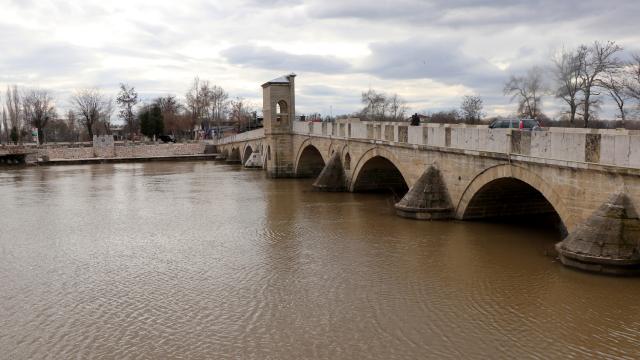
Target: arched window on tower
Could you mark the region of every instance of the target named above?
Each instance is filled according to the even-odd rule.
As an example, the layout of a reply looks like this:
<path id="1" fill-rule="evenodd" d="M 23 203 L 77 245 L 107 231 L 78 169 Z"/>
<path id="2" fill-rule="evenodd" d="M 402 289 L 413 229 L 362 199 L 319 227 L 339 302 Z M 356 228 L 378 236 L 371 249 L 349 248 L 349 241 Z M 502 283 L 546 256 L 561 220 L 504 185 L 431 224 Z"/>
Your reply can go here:
<path id="1" fill-rule="evenodd" d="M 287 101 L 281 100 L 277 102 L 276 113 L 276 119 L 279 123 L 281 120 L 286 123 L 288 119 L 288 106 L 286 102 Z"/>
<path id="2" fill-rule="evenodd" d="M 286 114 L 288 113 L 288 109 L 287 104 L 284 100 L 280 100 L 277 104 L 277 114 Z"/>

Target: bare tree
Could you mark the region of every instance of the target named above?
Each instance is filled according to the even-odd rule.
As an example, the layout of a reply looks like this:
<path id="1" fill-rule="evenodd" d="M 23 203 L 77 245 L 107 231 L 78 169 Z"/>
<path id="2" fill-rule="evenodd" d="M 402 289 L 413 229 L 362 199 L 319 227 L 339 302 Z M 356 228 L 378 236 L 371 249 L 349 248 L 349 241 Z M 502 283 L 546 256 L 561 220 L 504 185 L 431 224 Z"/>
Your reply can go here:
<path id="1" fill-rule="evenodd" d="M 230 119 L 236 126 L 239 131 L 244 131 L 249 128 L 252 115 L 250 110 L 250 106 L 246 103 L 244 99 L 238 97 L 230 102 Z"/>
<path id="2" fill-rule="evenodd" d="M 620 115 L 620 120 L 626 121 L 628 111 L 625 107 L 626 102 L 631 99 L 632 96 L 628 90 L 629 86 L 629 80 L 626 73 L 623 68 L 613 68 L 603 74 L 602 81 L 604 87 L 617 106 Z"/>
<path id="3" fill-rule="evenodd" d="M 461 110 L 461 114 L 464 119 L 473 123 L 478 122 L 484 116 L 483 109 L 483 100 L 478 96 L 473 96 L 467 95 L 463 97 L 460 109 Z"/>
<path id="4" fill-rule="evenodd" d="M 603 75 L 621 66 L 621 62 L 615 55 L 623 49 L 612 41 L 603 43 L 596 41 L 589 47 L 582 45 L 578 51 L 582 52 L 579 77 L 583 96 L 582 102 L 584 126 L 588 128 L 588 122 L 591 116 L 591 107 L 598 102 L 597 96 L 600 95 L 597 88 L 605 88 L 602 78 Z"/>
<path id="5" fill-rule="evenodd" d="M 191 123 L 190 124 L 191 130 L 192 132 L 199 123 L 200 125 L 208 107 L 208 81 L 201 82 L 199 78 L 195 77 L 191 86 L 186 95 L 186 103 L 189 111 Z"/>
<path id="6" fill-rule="evenodd" d="M 112 134 L 111 127 L 112 129 L 111 122 L 111 118 L 113 114 L 115 108 L 114 103 L 112 98 L 106 98 L 105 96 L 104 102 L 104 106 L 102 111 L 100 115 L 100 122 L 104 130 L 104 134 L 110 135 Z"/>
<path id="7" fill-rule="evenodd" d="M 361 98 L 361 103 L 366 106 L 364 108 L 361 112 L 361 116 L 367 119 L 372 120 L 383 120 L 385 107 L 384 104 L 386 102 L 386 98 L 384 94 L 376 92 L 375 90 L 371 89 L 367 91 L 362 93 Z"/>
<path id="8" fill-rule="evenodd" d="M 129 131 L 129 139 L 132 140 L 134 139 L 134 135 L 137 129 L 136 122 L 136 117 L 134 111 L 135 106 L 138 104 L 138 93 L 136 92 L 134 87 L 129 87 L 125 84 L 120 83 L 120 90 L 116 99 L 116 101 L 120 109 L 118 115 L 125 123 Z"/>
<path id="9" fill-rule="evenodd" d="M 93 88 L 91 89 L 82 89 L 77 91 L 72 95 L 71 102 L 76 112 L 80 122 L 87 130 L 88 135 L 92 139 L 97 126 L 100 123 L 105 121 L 110 116 L 113 109 L 112 105 L 112 101 L 102 94 L 98 89 Z"/>
<path id="10" fill-rule="evenodd" d="M 640 54 L 634 54 L 632 59 L 627 65 L 627 70 L 629 78 L 627 85 L 627 91 L 628 95 L 640 103 Z"/>
<path id="11" fill-rule="evenodd" d="M 569 122 L 573 127 L 579 103 L 577 97 L 581 88 L 580 72 L 581 64 L 583 60 L 584 52 L 580 50 L 571 51 L 563 49 L 554 56 L 552 60 L 553 64 L 552 72 L 555 80 L 555 97 L 561 99 L 569 105 Z"/>
<path id="12" fill-rule="evenodd" d="M 394 94 L 389 97 L 387 102 L 388 104 L 389 117 L 394 121 L 401 121 L 405 118 L 407 110 L 406 101 L 400 98 L 397 94 Z"/>
<path id="13" fill-rule="evenodd" d="M 25 120 L 33 127 L 37 129 L 39 143 L 43 144 L 45 140 L 45 135 L 44 131 L 49 121 L 56 117 L 55 106 L 54 108 L 53 100 L 49 92 L 43 89 L 32 89 L 27 92 L 23 99 L 23 108 Z"/>
<path id="14" fill-rule="evenodd" d="M 74 141 L 78 141 L 79 135 L 78 129 L 77 128 L 77 124 L 76 115 L 74 111 L 70 109 L 67 112 L 66 124 L 68 129 L 70 138 Z"/>
<path id="15" fill-rule="evenodd" d="M 5 107 L 3 105 L 2 108 L 2 124 L 5 134 L 5 138 L 7 143 L 10 142 L 9 128 L 7 120 L 8 119 Z"/>
<path id="16" fill-rule="evenodd" d="M 446 111 L 440 111 L 433 113 L 429 114 L 429 122 L 434 123 L 460 123 L 460 115 L 457 110 L 453 109 Z"/>
<path id="17" fill-rule="evenodd" d="M 9 142 L 8 137 L 7 124 L 8 126 L 6 119 L 6 112 L 4 107 L 0 101 L 0 108 L 2 111 L 1 117 L 2 116 L 0 124 L 0 145 L 2 142 L 3 138 L 7 138 L 6 139 L 7 144 Z M 1 92 L 0 94 L 0 99 L 1 101 Z"/>
<path id="18" fill-rule="evenodd" d="M 530 69 L 525 76 L 518 76 L 512 75 L 505 85 L 504 90 L 504 95 L 511 95 L 511 101 L 518 100 L 518 111 L 521 116 L 525 116 L 534 119 L 538 118 L 541 114 L 541 106 L 542 96 L 545 90 L 543 72 L 541 68 L 536 66 Z"/>
<path id="19" fill-rule="evenodd" d="M 8 86 L 7 90 L 6 101 L 6 106 L 8 114 L 9 124 L 10 136 L 14 142 L 21 142 L 21 136 L 23 124 L 22 101 L 20 94 L 19 95 L 17 84 L 12 86 Z"/>
<path id="20" fill-rule="evenodd" d="M 158 98 L 155 102 L 160 108 L 162 117 L 164 124 L 164 130 L 174 136 L 174 139 L 178 133 L 185 130 L 181 121 L 182 117 L 180 113 L 182 106 L 178 101 L 176 97 L 172 95 L 167 95 L 167 96 Z"/>
<path id="21" fill-rule="evenodd" d="M 389 95 L 381 92 L 377 92 L 370 88 L 368 91 L 362 93 L 361 98 L 361 102 L 365 107 L 360 111 L 360 116 L 367 119 L 375 121 L 399 121 L 404 120 L 407 110 L 406 102 L 396 94 Z"/>
<path id="22" fill-rule="evenodd" d="M 209 121 L 217 125 L 218 129 L 217 133 L 220 133 L 220 128 L 228 110 L 229 104 L 228 99 L 229 95 L 221 86 L 214 85 L 209 88 L 207 94 L 207 101 L 208 107 L 206 111 Z"/>

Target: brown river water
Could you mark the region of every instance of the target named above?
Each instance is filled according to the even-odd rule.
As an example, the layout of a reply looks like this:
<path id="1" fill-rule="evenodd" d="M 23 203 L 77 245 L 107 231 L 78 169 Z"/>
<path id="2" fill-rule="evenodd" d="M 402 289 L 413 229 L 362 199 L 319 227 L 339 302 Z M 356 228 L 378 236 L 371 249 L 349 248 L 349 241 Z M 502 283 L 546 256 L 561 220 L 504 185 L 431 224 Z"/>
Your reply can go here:
<path id="1" fill-rule="evenodd" d="M 394 215 L 392 198 L 384 194 L 314 193 L 309 180 L 270 180 L 261 172 L 210 162 L 87 165 L 0 170 L 0 359 L 412 359 L 435 358 L 612 358 L 633 359 L 640 358 L 640 279 L 592 275 L 561 267 L 552 250 L 557 234 L 533 227 L 475 222 L 424 222 L 402 219 Z"/>

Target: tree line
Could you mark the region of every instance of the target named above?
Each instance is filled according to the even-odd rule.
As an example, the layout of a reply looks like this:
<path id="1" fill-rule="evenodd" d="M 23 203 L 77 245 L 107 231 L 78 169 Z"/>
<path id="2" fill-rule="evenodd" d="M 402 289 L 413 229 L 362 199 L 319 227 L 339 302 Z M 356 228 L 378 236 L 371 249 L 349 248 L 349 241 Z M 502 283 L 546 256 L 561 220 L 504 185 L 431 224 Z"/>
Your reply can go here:
<path id="1" fill-rule="evenodd" d="M 33 136 L 31 129 L 36 129 L 39 143 L 50 141 L 79 141 L 83 139 L 92 139 L 94 135 L 112 134 L 113 128 L 112 120 L 114 113 L 124 124 L 123 132 L 128 140 L 135 140 L 143 136 L 153 138 L 162 135 L 171 135 L 176 139 L 193 139 L 197 137 L 212 137 L 220 134 L 220 128 L 232 126 L 237 131 L 243 131 L 255 125 L 257 114 L 251 105 L 241 98 L 230 99 L 229 95 L 222 87 L 196 77 L 185 94 L 185 101 L 181 102 L 175 95 L 168 95 L 155 98 L 148 102 L 142 102 L 134 86 L 121 83 L 115 99 L 96 88 L 77 89 L 69 98 L 69 109 L 63 116 L 59 116 L 53 95 L 49 90 L 41 88 L 20 89 L 17 85 L 8 86 L 3 99 L 0 92 L 1 121 L 0 126 L 0 142 L 22 143 Z"/>
<path id="2" fill-rule="evenodd" d="M 521 74 L 510 74 L 503 87 L 503 94 L 517 104 L 514 116 L 540 120 L 547 126 L 561 125 L 573 127 L 577 125 L 603 127 L 614 126 L 639 127 L 638 124 L 625 123 L 633 113 L 640 113 L 640 54 L 631 55 L 629 60 L 621 60 L 623 48 L 613 41 L 603 42 L 596 41 L 588 45 L 584 44 L 572 49 L 563 48 L 552 55 L 548 66 L 534 66 Z M 406 121 L 407 105 L 397 94 L 390 95 L 370 89 L 362 93 L 361 102 L 365 107 L 359 112 L 353 115 L 369 120 L 390 121 Z M 473 124 L 481 122 L 486 115 L 482 98 L 477 95 L 464 95 L 458 109 L 453 109 L 428 113 L 428 122 L 441 123 L 468 123 Z M 542 105 L 544 97 L 553 97 L 564 104 L 560 119 L 552 120 L 544 113 Z M 616 121 L 600 121 L 597 116 L 607 98 L 616 106 Z"/>
<path id="3" fill-rule="evenodd" d="M 617 108 L 617 118 L 624 122 L 632 111 L 631 102 L 635 102 L 637 108 L 640 104 L 640 54 L 632 55 L 630 60 L 624 61 L 619 57 L 624 49 L 613 41 L 603 42 L 596 41 L 589 45 L 581 45 L 573 49 L 564 48 L 554 54 L 551 59 L 551 66 L 546 67 L 534 66 L 522 75 L 511 75 L 504 87 L 504 93 L 517 103 L 517 115 L 534 119 L 547 118 L 542 111 L 542 96 L 551 96 L 562 101 L 565 105 L 563 113 L 572 127 L 578 120 L 582 121 L 584 127 L 589 127 L 590 122 L 595 119 L 606 98 L 611 99 Z"/>
<path id="4" fill-rule="evenodd" d="M 361 93 L 361 102 L 364 106 L 360 111 L 350 116 L 358 117 L 364 120 L 373 121 L 408 121 L 408 116 L 409 108 L 405 100 L 401 98 L 398 94 L 389 94 L 371 89 Z M 476 95 L 464 95 L 462 99 L 459 109 L 455 109 L 433 113 L 429 118 L 434 122 L 456 122 L 479 123 L 485 115 L 484 110 L 484 104 L 482 98 Z M 346 116 L 338 116 L 341 118 Z"/>

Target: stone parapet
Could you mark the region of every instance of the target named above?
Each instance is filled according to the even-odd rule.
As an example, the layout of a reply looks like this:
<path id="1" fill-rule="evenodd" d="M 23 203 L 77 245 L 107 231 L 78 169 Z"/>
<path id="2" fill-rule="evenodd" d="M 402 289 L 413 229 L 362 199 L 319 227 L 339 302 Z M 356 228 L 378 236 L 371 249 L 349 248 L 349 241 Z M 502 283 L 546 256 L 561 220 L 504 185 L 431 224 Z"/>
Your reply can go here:
<path id="1" fill-rule="evenodd" d="M 516 129 L 492 129 L 482 125 L 432 124 L 423 124 L 419 126 L 410 126 L 405 122 L 381 122 L 357 121 L 336 123 L 308 122 L 297 121 L 293 125 L 293 133 L 318 137 L 325 137 L 374 142 L 400 146 L 409 145 L 487 152 L 510 155 L 520 155 L 546 159 L 590 163 L 623 167 L 640 168 L 640 152 L 633 150 L 640 148 L 640 131 L 617 129 L 595 129 L 551 128 L 541 131 L 532 131 Z"/>

